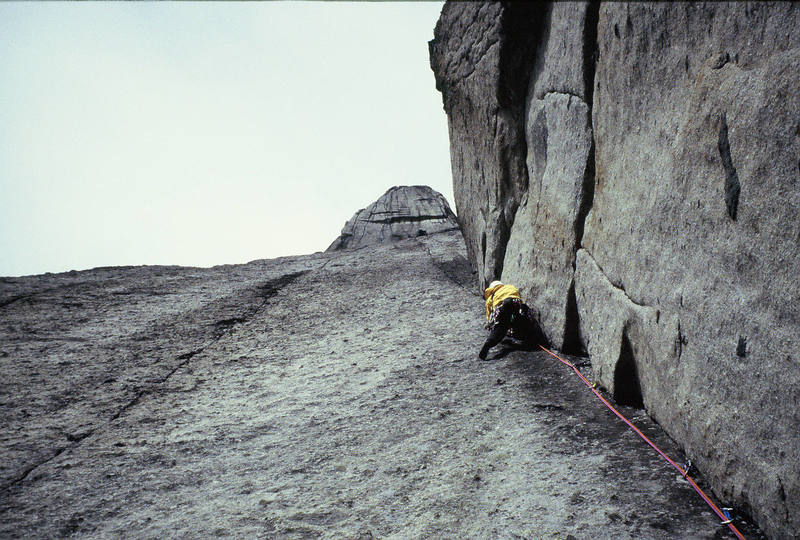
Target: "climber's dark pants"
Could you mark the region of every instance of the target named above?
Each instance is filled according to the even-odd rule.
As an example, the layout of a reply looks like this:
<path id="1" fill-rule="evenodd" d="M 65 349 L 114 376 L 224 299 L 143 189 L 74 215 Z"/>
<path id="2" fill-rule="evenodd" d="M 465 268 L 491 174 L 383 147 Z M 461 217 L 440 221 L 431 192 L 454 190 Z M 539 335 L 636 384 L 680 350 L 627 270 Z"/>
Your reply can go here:
<path id="1" fill-rule="evenodd" d="M 530 314 L 526 305 L 517 299 L 507 298 L 498 307 L 496 323 L 491 329 L 489 335 L 480 352 L 480 357 L 485 358 L 489 350 L 503 340 L 509 330 L 513 329 L 514 337 L 528 345 L 539 343 L 547 346 L 546 339 L 537 323 Z"/>
<path id="2" fill-rule="evenodd" d="M 520 316 L 519 311 L 521 302 L 515 299 L 507 298 L 497 307 L 498 311 L 497 322 L 491 330 L 484 346 L 487 349 L 495 346 L 505 337 L 509 330 L 513 328 L 514 332 L 514 336 L 523 341 L 527 337 L 528 331 L 529 320 L 525 317 Z"/>
<path id="3" fill-rule="evenodd" d="M 493 327 L 491 328 L 490 333 L 480 352 L 480 357 L 485 358 L 489 350 L 500 342 L 505 337 L 509 330 L 513 328 L 515 337 L 523 340 L 527 337 L 528 331 L 528 321 L 526 317 L 522 317 L 519 312 L 522 304 L 518 299 L 507 298 L 501 302 L 497 309 L 496 321 Z"/>

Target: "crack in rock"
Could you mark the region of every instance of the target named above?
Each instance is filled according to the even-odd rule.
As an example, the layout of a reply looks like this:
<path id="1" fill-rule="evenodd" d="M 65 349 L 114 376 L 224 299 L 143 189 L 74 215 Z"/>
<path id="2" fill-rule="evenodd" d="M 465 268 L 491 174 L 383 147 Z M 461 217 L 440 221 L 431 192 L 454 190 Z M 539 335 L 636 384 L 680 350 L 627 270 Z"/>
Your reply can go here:
<path id="1" fill-rule="evenodd" d="M 393 216 L 381 219 L 365 219 L 359 221 L 365 221 L 371 223 L 391 224 L 395 223 L 406 222 L 410 223 L 434 220 L 446 220 L 450 217 L 446 215 L 395 215 Z M 390 213 L 389 211 L 384 213 Z"/>
<path id="2" fill-rule="evenodd" d="M 617 284 L 613 281 L 610 278 L 586 247 L 581 248 L 592 261 L 607 282 L 615 289 L 620 291 L 630 303 L 638 307 L 654 309 L 652 305 L 635 301 L 627 292 L 622 284 Z"/>
<path id="3" fill-rule="evenodd" d="M 60 455 L 69 448 L 72 448 L 81 443 L 78 441 L 69 446 L 56 449 L 52 455 L 41 461 L 28 466 L 23 471 L 20 476 L 4 485 L 0 489 L 4 492 L 23 482 L 32 472 L 40 466 L 45 464 L 51 461 Z"/>
<path id="4" fill-rule="evenodd" d="M 9 305 L 18 301 L 30 298 L 40 293 L 32 293 L 30 294 L 26 294 L 14 296 L 8 299 L 0 301 L 0 308 L 3 308 Z"/>

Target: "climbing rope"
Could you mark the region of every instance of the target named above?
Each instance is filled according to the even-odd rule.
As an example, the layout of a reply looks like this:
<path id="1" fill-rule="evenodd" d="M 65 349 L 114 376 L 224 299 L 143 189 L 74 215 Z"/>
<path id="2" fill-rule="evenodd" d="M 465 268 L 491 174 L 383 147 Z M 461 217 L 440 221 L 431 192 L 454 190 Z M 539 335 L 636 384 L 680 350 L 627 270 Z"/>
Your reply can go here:
<path id="1" fill-rule="evenodd" d="M 688 474 L 688 472 L 682 468 L 670 458 L 630 421 L 608 402 L 584 376 L 575 365 L 557 355 L 543 346 L 539 345 L 541 349 L 558 360 L 565 365 L 571 368 L 599 399 L 618 417 L 624 422 L 644 440 L 649 445 L 678 471 L 690 484 L 700 496 L 723 521 L 720 523 L 727 525 L 738 539 L 742 540 L 746 540 L 744 536 L 740 533 L 733 523 L 731 518 L 721 511 Z"/>

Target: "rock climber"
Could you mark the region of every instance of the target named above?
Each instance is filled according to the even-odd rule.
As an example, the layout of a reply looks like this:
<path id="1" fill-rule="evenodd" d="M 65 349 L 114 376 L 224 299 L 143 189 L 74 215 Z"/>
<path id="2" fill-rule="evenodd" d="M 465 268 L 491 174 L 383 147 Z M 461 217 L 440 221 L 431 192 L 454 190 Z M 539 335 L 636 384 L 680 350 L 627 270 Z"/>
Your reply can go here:
<path id="1" fill-rule="evenodd" d="M 489 335 L 479 353 L 480 360 L 486 360 L 489 350 L 500 342 L 511 330 L 511 335 L 526 344 L 540 343 L 547 346 L 546 340 L 538 324 L 532 315 L 529 308 L 522 300 L 518 289 L 512 285 L 503 283 L 499 281 L 492 281 L 484 291 L 484 295 L 486 311 L 487 327 L 490 331 Z"/>

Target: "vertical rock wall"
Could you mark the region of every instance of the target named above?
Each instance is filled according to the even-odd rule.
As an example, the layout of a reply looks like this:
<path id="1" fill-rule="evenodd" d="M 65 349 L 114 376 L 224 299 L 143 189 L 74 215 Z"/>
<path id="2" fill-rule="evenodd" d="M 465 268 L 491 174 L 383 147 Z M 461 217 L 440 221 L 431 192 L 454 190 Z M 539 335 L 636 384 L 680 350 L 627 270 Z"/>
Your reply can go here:
<path id="1" fill-rule="evenodd" d="M 583 223 L 592 199 L 593 179 L 593 145 L 590 108 L 593 76 L 594 36 L 585 30 L 596 26 L 597 6 L 584 2 L 564 2 L 547 9 L 547 22 L 538 45 L 527 93 L 525 130 L 527 149 L 528 188 L 523 194 L 510 235 L 503 266 L 502 280 L 516 284 L 549 333 L 555 347 L 572 351 L 581 348 L 575 309 L 573 276 L 575 256 L 583 233 Z"/>
<path id="2" fill-rule="evenodd" d="M 447 113 L 451 143 L 451 165 L 454 177 L 454 198 L 470 261 L 477 271 L 480 283 L 484 285 L 501 275 L 507 242 L 521 196 L 527 190 L 526 147 L 524 122 L 525 98 L 535 41 L 546 12 L 534 3 L 511 4 L 466 2 L 445 4 L 429 46 L 432 67 L 436 77 L 436 86 L 443 94 L 444 108 Z"/>
<path id="3" fill-rule="evenodd" d="M 483 283 L 497 276 L 519 285 L 556 347 L 569 349 L 585 348 L 591 356 L 598 381 L 620 401 L 643 406 L 684 447 L 722 499 L 753 515 L 769 534 L 780 539 L 800 536 L 800 355 L 800 150 L 800 6 L 789 3 L 559 3 L 529 7 L 521 18 L 514 3 L 446 4 L 431 44 L 431 61 L 449 120 L 456 205 L 470 255 Z M 499 52 L 513 44 L 519 50 L 513 71 L 504 71 Z"/>
<path id="4" fill-rule="evenodd" d="M 596 144 L 596 171 L 594 204 L 586 222 L 582 256 L 578 258 L 577 301 L 589 351 L 600 371 L 600 382 L 616 394 L 627 391 L 616 386 L 633 370 L 638 374 L 644 405 L 698 463 L 719 496 L 747 509 L 774 536 L 800 535 L 800 457 L 789 449 L 800 448 L 800 418 L 796 404 L 800 395 L 800 319 L 798 275 L 800 271 L 800 187 L 798 180 L 800 149 L 800 10 L 793 4 L 630 4 L 602 4 L 598 28 L 599 53 L 593 111 Z M 628 369 L 621 365 L 619 352 L 626 340 L 633 354 Z M 625 293 L 610 300 L 600 293 L 602 281 Z"/>

